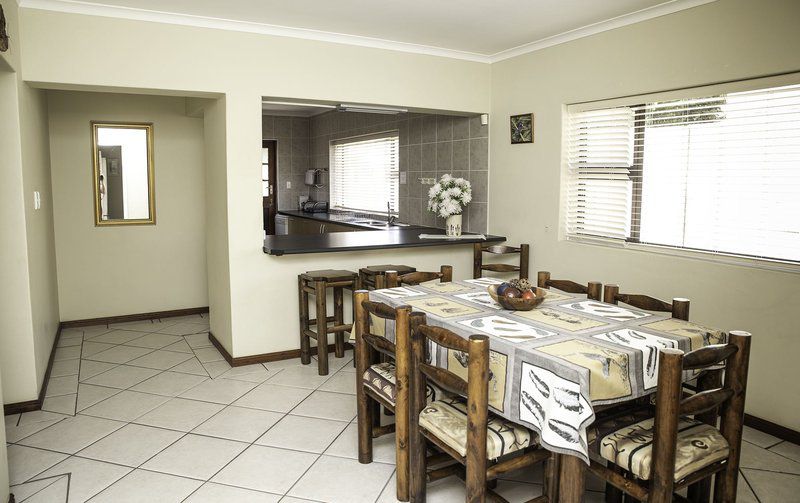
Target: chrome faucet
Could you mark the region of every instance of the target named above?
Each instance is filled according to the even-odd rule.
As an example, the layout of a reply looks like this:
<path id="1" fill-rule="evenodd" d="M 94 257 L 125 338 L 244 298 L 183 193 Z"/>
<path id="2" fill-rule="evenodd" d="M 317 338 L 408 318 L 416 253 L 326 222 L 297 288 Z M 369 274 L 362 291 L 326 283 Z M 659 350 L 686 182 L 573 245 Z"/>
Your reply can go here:
<path id="1" fill-rule="evenodd" d="M 397 219 L 398 218 L 392 215 L 391 202 L 387 200 L 387 225 L 391 225 L 395 223 Z"/>

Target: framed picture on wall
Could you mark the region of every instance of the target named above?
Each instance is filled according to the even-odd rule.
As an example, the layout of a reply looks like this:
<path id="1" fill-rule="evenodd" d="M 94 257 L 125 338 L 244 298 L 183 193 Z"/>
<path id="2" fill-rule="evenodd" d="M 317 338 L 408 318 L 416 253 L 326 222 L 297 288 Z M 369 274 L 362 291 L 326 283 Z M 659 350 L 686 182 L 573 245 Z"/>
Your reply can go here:
<path id="1" fill-rule="evenodd" d="M 510 117 L 510 126 L 511 144 L 534 143 L 533 124 L 534 121 L 532 112 L 527 114 L 514 115 Z"/>

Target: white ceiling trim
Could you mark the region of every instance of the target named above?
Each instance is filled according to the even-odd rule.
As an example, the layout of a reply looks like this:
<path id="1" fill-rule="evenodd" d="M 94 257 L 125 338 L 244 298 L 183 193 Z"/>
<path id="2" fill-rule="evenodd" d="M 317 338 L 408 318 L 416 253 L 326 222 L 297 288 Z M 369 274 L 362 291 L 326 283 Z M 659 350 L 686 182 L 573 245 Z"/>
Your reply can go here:
<path id="1" fill-rule="evenodd" d="M 713 2 L 718 0 L 671 0 L 671 1 L 614 18 L 579 28 L 560 34 L 546 38 L 493 54 L 489 58 L 492 63 L 516 57 L 525 54 L 607 31 L 659 17 Z"/>
<path id="2" fill-rule="evenodd" d="M 599 33 L 716 1 L 712 0 L 674 0 L 652 7 L 535 41 L 490 55 L 437 47 L 361 36 L 243 21 L 165 12 L 144 9 L 88 3 L 76 0 L 18 0 L 21 8 L 25 8 L 153 22 L 287 37 L 420 54 L 484 63 L 493 63 Z"/>

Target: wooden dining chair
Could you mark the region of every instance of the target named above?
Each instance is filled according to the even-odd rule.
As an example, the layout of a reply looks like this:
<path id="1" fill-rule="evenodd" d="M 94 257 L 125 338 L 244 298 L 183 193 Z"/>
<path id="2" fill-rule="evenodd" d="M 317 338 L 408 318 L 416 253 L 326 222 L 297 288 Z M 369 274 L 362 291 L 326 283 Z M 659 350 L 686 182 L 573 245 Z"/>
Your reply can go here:
<path id="1" fill-rule="evenodd" d="M 612 412 L 609 417 L 598 419 L 593 429 L 595 435 L 589 449 L 606 460 L 608 466 L 592 460 L 589 469 L 618 490 L 640 501 L 651 503 L 662 503 L 688 500 L 673 493 L 689 486 L 689 501 L 704 501 L 709 494 L 698 494 L 697 489 L 714 477 L 714 502 L 735 502 L 739 467 L 751 337 L 749 333 L 732 331 L 727 344 L 707 346 L 687 353 L 671 348 L 661 349 L 659 361 L 659 377 L 655 407 Z M 683 398 L 682 381 L 684 372 L 706 369 L 725 361 L 725 381 L 722 387 Z M 697 418 L 704 413 L 721 407 L 721 423 L 718 430 L 715 417 L 712 425 Z M 620 501 L 616 494 L 607 494 L 607 501 Z"/>
<path id="2" fill-rule="evenodd" d="M 380 288 L 392 288 L 404 285 L 418 285 L 422 283 L 439 279 L 443 283 L 452 281 L 453 269 L 451 265 L 442 265 L 439 272 L 433 272 L 417 271 L 404 274 L 398 275 L 396 271 L 386 271 L 383 280 L 384 284 L 381 284 Z M 381 281 L 376 278 L 376 286 Z"/>
<path id="3" fill-rule="evenodd" d="M 397 473 L 396 498 L 401 501 L 409 501 L 409 419 L 410 331 L 413 326 L 425 323 L 425 313 L 412 312 L 409 306 L 394 308 L 382 303 L 369 301 L 367 290 L 360 290 L 354 293 L 355 321 L 355 358 L 357 373 L 357 417 L 359 462 L 365 464 L 372 463 L 373 439 L 395 432 L 396 462 Z M 395 341 L 391 342 L 386 336 L 370 333 L 370 320 L 391 320 L 395 327 Z M 395 424 L 380 426 L 380 406 L 392 412 L 395 417 Z M 430 401 L 442 397 L 443 390 L 430 386 L 425 389 Z M 428 460 L 431 465 L 442 465 L 443 456 L 432 455 Z M 440 476 L 451 473 L 446 466 L 439 469 Z"/>
<path id="4" fill-rule="evenodd" d="M 522 244 L 518 247 L 503 245 L 495 245 L 485 246 L 480 243 L 474 243 L 473 279 L 481 278 L 483 271 L 502 272 L 519 272 L 519 279 L 528 278 L 529 270 L 529 244 Z M 495 255 L 502 255 L 519 254 L 519 266 L 503 263 L 484 263 L 483 257 L 484 253 Z"/>
<path id="5" fill-rule="evenodd" d="M 546 289 L 553 288 L 569 293 L 586 294 L 590 300 L 595 300 L 600 301 L 603 287 L 602 283 L 594 281 L 590 281 L 586 286 L 570 280 L 559 280 L 551 278 L 551 273 L 547 271 L 539 271 L 537 274 L 537 287 Z"/>
<path id="6" fill-rule="evenodd" d="M 489 337 L 482 335 L 473 335 L 467 340 L 446 329 L 422 324 L 416 325 L 412 331 L 412 376 L 410 435 L 410 495 L 412 503 L 426 502 L 426 453 L 429 443 L 450 456 L 465 468 L 466 498 L 467 503 L 483 503 L 487 494 L 500 501 L 507 501 L 489 489 L 488 484 L 504 473 L 528 467 L 551 458 L 549 451 L 538 447 L 534 433 L 521 426 L 489 413 L 488 406 L 489 367 Z M 460 351 L 468 356 L 467 381 L 449 371 L 429 363 L 430 355 L 426 352 L 430 342 L 452 351 Z M 426 386 L 429 380 L 453 395 L 426 404 Z M 527 503 L 550 501 L 546 493 Z"/>
<path id="7" fill-rule="evenodd" d="M 615 305 L 621 302 L 642 310 L 671 313 L 673 318 L 689 321 L 689 307 L 690 303 L 689 299 L 683 298 L 674 298 L 671 303 L 643 294 L 627 294 L 619 292 L 619 286 L 615 284 L 606 284 L 603 290 L 603 301 Z"/>

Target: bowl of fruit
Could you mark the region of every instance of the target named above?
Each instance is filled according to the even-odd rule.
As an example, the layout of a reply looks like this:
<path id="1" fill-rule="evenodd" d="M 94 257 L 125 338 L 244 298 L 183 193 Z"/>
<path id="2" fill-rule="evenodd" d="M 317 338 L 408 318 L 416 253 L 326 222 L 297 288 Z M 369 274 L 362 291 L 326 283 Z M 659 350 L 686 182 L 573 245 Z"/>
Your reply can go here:
<path id="1" fill-rule="evenodd" d="M 547 294 L 547 290 L 533 286 L 527 278 L 521 279 L 514 279 L 498 285 L 492 285 L 488 287 L 488 291 L 491 297 L 501 305 L 505 310 L 524 311 L 528 311 L 533 309 L 539 305 L 544 301 Z"/>

